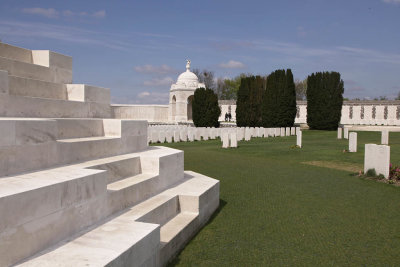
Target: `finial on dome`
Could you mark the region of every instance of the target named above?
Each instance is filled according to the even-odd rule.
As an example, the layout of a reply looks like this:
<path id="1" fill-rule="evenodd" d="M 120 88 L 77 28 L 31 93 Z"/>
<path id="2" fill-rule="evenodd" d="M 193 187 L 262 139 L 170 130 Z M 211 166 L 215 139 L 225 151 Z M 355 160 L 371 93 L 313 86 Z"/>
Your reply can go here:
<path id="1" fill-rule="evenodd" d="M 185 61 L 187 62 L 186 65 L 186 71 L 190 71 L 190 65 L 191 61 L 188 59 Z"/>

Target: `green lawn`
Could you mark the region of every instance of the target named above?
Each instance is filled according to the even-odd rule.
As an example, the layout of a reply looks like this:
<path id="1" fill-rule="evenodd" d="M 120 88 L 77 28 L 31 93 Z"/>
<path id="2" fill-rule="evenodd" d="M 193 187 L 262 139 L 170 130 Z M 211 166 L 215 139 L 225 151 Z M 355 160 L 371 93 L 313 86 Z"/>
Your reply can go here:
<path id="1" fill-rule="evenodd" d="M 303 149 L 292 149 L 296 137 L 256 138 L 249 142 L 239 142 L 239 149 L 222 149 L 219 141 L 188 142 L 167 145 L 185 151 L 185 169 L 195 171 L 220 180 L 220 207 L 208 224 L 204 227 L 170 265 L 175 266 L 262 266 L 268 265 L 284 266 L 342 266 L 346 265 L 389 266 L 400 266 L 400 187 L 363 179 L 351 175 L 351 173 L 362 169 L 365 143 L 380 143 L 380 133 L 372 132 L 358 132 L 358 153 L 342 153 L 348 146 L 348 140 L 336 140 L 336 132 L 312 131 L 303 131 Z M 390 138 L 392 163 L 400 163 L 400 133 L 391 133 Z"/>

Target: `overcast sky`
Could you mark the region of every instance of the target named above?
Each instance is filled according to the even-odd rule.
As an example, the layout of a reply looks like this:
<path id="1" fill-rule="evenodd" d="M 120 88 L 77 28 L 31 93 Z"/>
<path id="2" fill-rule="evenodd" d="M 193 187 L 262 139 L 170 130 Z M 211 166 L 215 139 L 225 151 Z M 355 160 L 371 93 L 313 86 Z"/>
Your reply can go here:
<path id="1" fill-rule="evenodd" d="M 213 70 L 218 77 L 233 77 L 243 72 L 264 75 L 281 68 L 291 68 L 296 78 L 303 79 L 314 71 L 339 71 L 345 83 L 345 96 L 362 98 L 383 96 L 394 97 L 400 90 L 400 0 L 332 0 L 228 1 L 164 1 L 30 1 L 0 0 L 0 41 L 31 49 L 46 49 L 73 56 L 74 83 L 83 83 L 111 88 L 113 103 L 167 104 L 170 85 L 185 68 L 186 58 L 191 59 L 192 68 Z"/>

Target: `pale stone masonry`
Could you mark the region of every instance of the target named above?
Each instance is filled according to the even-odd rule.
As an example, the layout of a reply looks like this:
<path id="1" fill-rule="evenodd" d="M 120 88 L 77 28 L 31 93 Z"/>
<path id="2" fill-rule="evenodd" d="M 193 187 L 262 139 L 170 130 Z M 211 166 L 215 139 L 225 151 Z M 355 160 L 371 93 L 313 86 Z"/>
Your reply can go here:
<path id="1" fill-rule="evenodd" d="M 123 119 L 115 119 L 110 104 L 110 90 L 106 88 L 72 84 L 72 58 L 46 50 L 34 51 L 0 43 L 0 266 L 9 266 L 19 264 L 23 266 L 134 266 L 163 266 L 203 227 L 219 205 L 219 181 L 191 171 L 184 171 L 184 155 L 182 151 L 158 146 L 148 147 L 148 142 L 170 141 L 174 132 L 174 139 L 180 139 L 178 128 L 173 131 L 166 128 L 159 131 L 150 131 L 147 121 Z"/>
<path id="2" fill-rule="evenodd" d="M 381 131 L 381 144 L 384 145 L 388 145 L 389 143 L 389 132 L 388 130 L 385 130 Z"/>
<path id="3" fill-rule="evenodd" d="M 355 132 L 350 132 L 349 137 L 349 152 L 357 152 L 357 133 Z"/>
<path id="4" fill-rule="evenodd" d="M 300 131 L 297 133 L 296 140 L 296 145 L 301 148 L 302 146 L 302 131 Z"/>
<path id="5" fill-rule="evenodd" d="M 364 167 L 364 173 L 365 173 L 370 169 L 375 169 L 377 175 L 382 174 L 386 178 L 390 177 L 389 176 L 390 156 L 390 146 L 384 145 L 369 144 L 365 144 Z"/>
<path id="6" fill-rule="evenodd" d="M 237 137 L 236 132 L 232 132 L 229 134 L 230 140 L 230 147 L 233 148 L 237 148 Z"/>
<path id="7" fill-rule="evenodd" d="M 280 129 L 280 136 L 283 137 L 285 136 L 285 128 L 283 127 L 281 128 Z"/>
<path id="8" fill-rule="evenodd" d="M 344 132 L 343 135 L 344 139 L 348 139 L 349 137 L 349 129 L 348 128 L 344 128 Z"/>
<path id="9" fill-rule="evenodd" d="M 229 133 L 225 131 L 225 132 L 222 133 L 222 148 L 229 148 Z"/>
<path id="10" fill-rule="evenodd" d="M 337 139 L 342 139 L 342 129 L 340 126 L 337 130 Z"/>

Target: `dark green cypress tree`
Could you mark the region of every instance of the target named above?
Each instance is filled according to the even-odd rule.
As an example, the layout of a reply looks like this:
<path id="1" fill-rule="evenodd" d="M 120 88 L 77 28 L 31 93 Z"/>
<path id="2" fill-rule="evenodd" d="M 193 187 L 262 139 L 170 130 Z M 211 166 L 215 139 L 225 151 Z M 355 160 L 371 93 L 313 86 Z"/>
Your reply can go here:
<path id="1" fill-rule="evenodd" d="M 237 126 L 242 127 L 257 127 L 262 126 L 262 104 L 264 93 L 264 85 L 265 81 L 263 77 L 259 76 L 250 76 L 241 79 L 241 82 L 238 93 L 236 113 L 236 118 Z"/>
<path id="2" fill-rule="evenodd" d="M 341 80 L 340 73 L 336 72 L 318 72 L 307 77 L 307 122 L 310 128 L 310 129 L 331 130 L 336 130 L 340 122 L 344 88 L 343 80 Z"/>
<path id="3" fill-rule="evenodd" d="M 237 95 L 236 120 L 237 126 L 240 127 L 244 127 L 248 126 L 248 111 L 247 113 L 248 108 L 249 96 L 249 88 L 248 84 L 249 78 L 244 76 L 241 80 L 240 86 Z"/>
<path id="4" fill-rule="evenodd" d="M 218 98 L 212 89 L 198 88 L 194 94 L 192 105 L 192 112 L 193 122 L 196 127 L 219 127 L 218 119 L 221 113 L 221 110 L 218 103 Z"/>
<path id="5" fill-rule="evenodd" d="M 265 127 L 288 127 L 293 126 L 296 114 L 296 98 L 295 87 L 293 79 L 293 75 L 290 69 L 286 70 L 276 70 L 267 77 L 266 85 L 266 89 L 264 93 L 262 112 L 262 125 Z"/>

